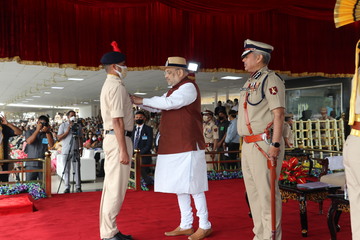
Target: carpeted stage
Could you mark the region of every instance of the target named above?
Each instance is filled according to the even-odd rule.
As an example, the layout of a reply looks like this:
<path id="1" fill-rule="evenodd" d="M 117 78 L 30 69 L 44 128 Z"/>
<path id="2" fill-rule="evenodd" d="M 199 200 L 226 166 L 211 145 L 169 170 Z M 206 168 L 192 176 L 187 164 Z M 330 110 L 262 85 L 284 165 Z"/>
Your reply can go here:
<path id="1" fill-rule="evenodd" d="M 35 240 L 99 240 L 98 221 L 98 214 L 101 192 L 84 192 L 71 194 L 59 194 L 49 198 L 35 201 L 36 212 L 14 214 L 0 217 L 0 240 Z M 174 237 L 165 237 L 163 233 L 176 227 L 179 223 L 179 212 L 175 195 L 171 194 L 154 193 L 153 191 L 138 191 L 128 190 L 122 210 L 118 218 L 118 225 L 121 231 L 126 234 L 132 234 L 136 240 L 186 240 L 186 236 Z M 210 190 L 207 194 L 209 212 L 214 231 L 208 239 L 225 240 L 249 240 L 253 238 L 252 229 L 252 221 L 248 216 L 248 209 L 244 196 L 244 184 L 242 178 L 233 180 L 209 181 Z M 318 240 L 331 239 L 327 228 L 326 215 L 330 203 L 327 199 L 324 203 L 324 215 L 318 215 L 318 203 L 308 202 L 308 210 L 309 230 L 307 239 L 301 236 L 300 225 L 299 206 L 297 202 L 291 201 L 283 204 L 283 240 Z M 340 219 L 341 230 L 336 236 L 341 240 L 351 240 L 349 213 L 343 213 Z M 197 228 L 197 217 L 195 221 Z"/>

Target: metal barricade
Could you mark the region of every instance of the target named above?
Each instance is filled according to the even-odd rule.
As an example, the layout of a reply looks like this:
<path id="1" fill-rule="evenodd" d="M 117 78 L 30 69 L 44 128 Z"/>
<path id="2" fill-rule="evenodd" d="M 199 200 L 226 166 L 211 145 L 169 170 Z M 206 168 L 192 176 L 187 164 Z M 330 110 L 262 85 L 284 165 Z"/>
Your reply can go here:
<path id="1" fill-rule="evenodd" d="M 343 119 L 335 120 L 336 119 L 331 120 L 327 119 L 328 120 L 322 120 L 294 121 L 292 126 L 294 135 L 294 148 L 313 149 L 325 150 L 334 151 L 342 151 L 343 145 L 345 141 L 344 123 Z M 319 157 L 323 158 L 323 151 L 318 151 L 320 155 Z"/>
<path id="2" fill-rule="evenodd" d="M 47 197 L 51 197 L 51 157 L 50 159 L 51 154 L 49 153 L 45 153 L 45 159 L 37 158 L 15 159 L 8 159 L 0 160 L 0 163 L 14 163 L 19 162 L 20 164 L 20 170 L 16 170 L 0 171 L 0 174 L 12 174 L 12 173 L 21 175 L 20 176 L 18 181 L 4 182 L 0 183 L 1 184 L 15 184 L 20 182 L 21 183 L 36 182 L 40 182 L 41 185 L 45 190 Z M 42 172 L 43 174 L 43 178 L 42 180 L 34 181 L 28 181 L 24 180 L 25 178 L 25 173 L 27 173 L 28 172 Z M 39 161 L 43 163 L 42 166 L 44 167 L 41 169 L 31 170 L 27 170 L 24 166 L 25 161 L 26 162 L 31 162 L 34 161 Z"/>
<path id="3" fill-rule="evenodd" d="M 240 157 L 241 150 L 237 151 L 219 151 L 221 152 L 213 151 L 205 152 L 205 154 L 214 154 L 214 157 L 215 156 L 213 161 L 209 161 L 205 162 L 208 164 L 212 164 L 216 167 L 213 171 L 219 172 L 224 171 L 236 171 L 240 169 L 240 164 L 238 164 L 239 168 L 230 169 L 226 169 L 222 166 L 227 163 L 239 163 L 241 162 Z M 140 154 L 140 150 L 135 150 L 135 152 L 133 158 L 133 163 L 131 167 L 130 174 L 129 182 L 133 189 L 136 190 L 141 190 L 141 167 L 155 167 L 157 163 L 153 164 L 142 164 L 141 158 L 146 156 L 157 157 L 157 154 Z M 220 155 L 223 154 L 227 154 L 230 153 L 238 153 L 239 159 L 220 160 Z"/>

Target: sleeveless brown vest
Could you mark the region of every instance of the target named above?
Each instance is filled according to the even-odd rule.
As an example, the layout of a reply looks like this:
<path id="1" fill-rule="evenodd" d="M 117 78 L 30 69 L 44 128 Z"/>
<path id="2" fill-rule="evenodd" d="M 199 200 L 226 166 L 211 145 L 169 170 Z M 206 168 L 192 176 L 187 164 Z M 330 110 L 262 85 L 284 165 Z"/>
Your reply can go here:
<path id="1" fill-rule="evenodd" d="M 205 149 L 205 145 L 203 133 L 201 110 L 201 100 L 199 88 L 195 82 L 187 78 L 185 78 L 166 93 L 168 98 L 173 92 L 177 91 L 180 86 L 187 83 L 193 83 L 197 92 L 197 99 L 192 103 L 179 109 L 169 110 L 163 110 L 162 113 L 160 127 L 160 139 L 158 153 L 161 154 L 172 154 L 191 151 L 196 151 L 197 147 L 202 150 Z"/>

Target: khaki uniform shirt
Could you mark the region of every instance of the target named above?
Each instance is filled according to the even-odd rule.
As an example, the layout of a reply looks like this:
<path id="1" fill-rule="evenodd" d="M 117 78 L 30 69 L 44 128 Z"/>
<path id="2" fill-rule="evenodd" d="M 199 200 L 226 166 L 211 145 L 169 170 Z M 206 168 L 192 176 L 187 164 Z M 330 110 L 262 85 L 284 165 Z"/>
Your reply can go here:
<path id="1" fill-rule="evenodd" d="M 122 80 L 118 77 L 112 74 L 108 74 L 101 91 L 100 99 L 102 119 L 103 119 L 104 130 L 113 130 L 112 119 L 122 117 L 124 122 L 124 129 L 128 131 L 132 131 L 134 124 L 134 120 L 132 108 L 132 103 L 129 95 L 126 89 Z"/>
<path id="2" fill-rule="evenodd" d="M 210 121 L 206 123 L 203 123 L 203 131 L 205 142 L 206 143 L 212 143 L 215 141 L 213 140 L 219 139 L 219 135 L 218 128 L 213 120 Z"/>
<path id="3" fill-rule="evenodd" d="M 271 110 L 281 107 L 285 109 L 285 86 L 283 80 L 265 66 L 250 77 L 244 85 L 244 89 L 250 87 L 248 100 L 251 104 L 247 103 L 248 114 L 251 127 L 254 135 L 263 133 L 268 123 L 273 122 L 273 117 Z M 239 135 L 242 136 L 250 135 L 248 128 L 246 125 L 245 114 L 243 105 L 245 101 L 246 91 L 241 91 L 239 101 L 238 122 L 237 127 Z"/>

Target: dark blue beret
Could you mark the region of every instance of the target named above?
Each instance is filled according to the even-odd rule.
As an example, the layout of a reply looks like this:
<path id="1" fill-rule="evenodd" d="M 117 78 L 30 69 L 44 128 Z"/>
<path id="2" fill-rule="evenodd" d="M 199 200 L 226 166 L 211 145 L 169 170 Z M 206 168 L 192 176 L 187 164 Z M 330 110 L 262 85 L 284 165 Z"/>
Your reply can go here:
<path id="1" fill-rule="evenodd" d="M 112 64 L 116 64 L 122 62 L 126 60 L 126 58 L 125 54 L 119 52 L 113 51 L 111 52 L 105 53 L 102 57 L 100 61 L 102 64 L 107 65 Z"/>

